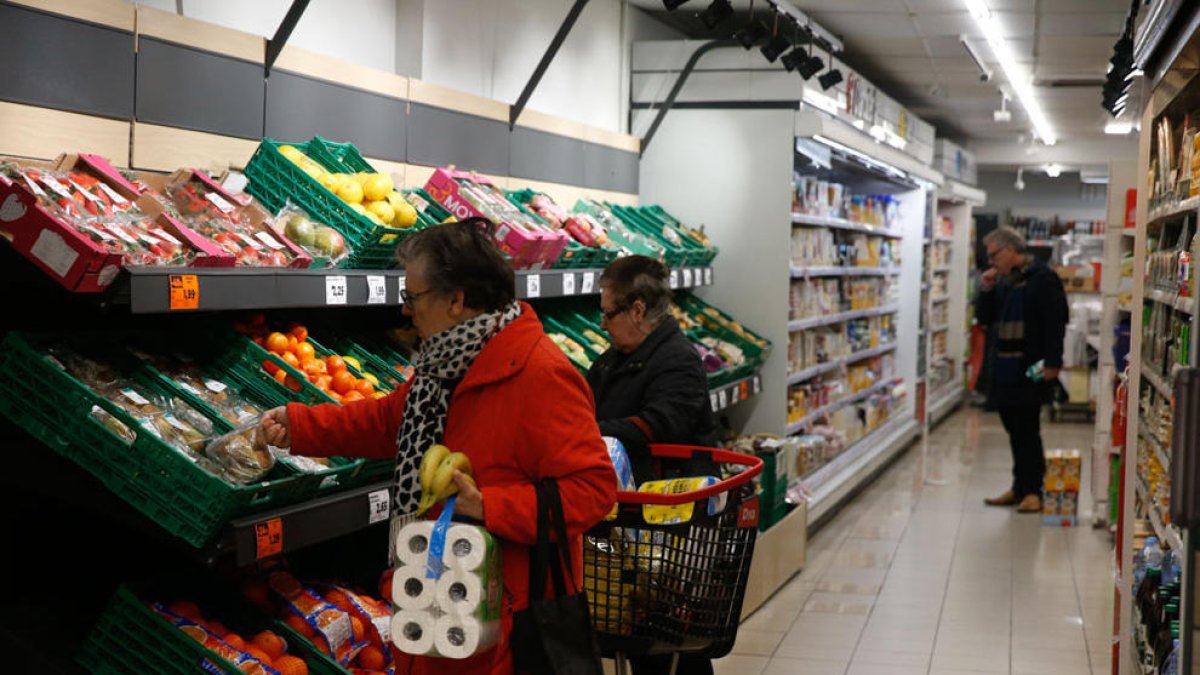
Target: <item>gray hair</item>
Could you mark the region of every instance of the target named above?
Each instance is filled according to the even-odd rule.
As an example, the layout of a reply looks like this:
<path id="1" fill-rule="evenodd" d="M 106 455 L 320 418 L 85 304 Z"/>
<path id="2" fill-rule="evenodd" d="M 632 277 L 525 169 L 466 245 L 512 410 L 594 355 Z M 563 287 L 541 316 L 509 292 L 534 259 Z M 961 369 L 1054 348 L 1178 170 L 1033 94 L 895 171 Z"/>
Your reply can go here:
<path id="1" fill-rule="evenodd" d="M 1026 249 L 1026 242 L 1024 237 L 1016 230 L 1008 226 L 999 226 L 984 236 L 983 241 L 985 245 L 994 243 L 1002 247 L 1011 247 L 1018 253 L 1024 253 Z"/>
<path id="2" fill-rule="evenodd" d="M 609 289 L 618 299 L 618 303 L 622 306 L 627 307 L 640 300 L 646 305 L 646 318 L 649 323 L 658 324 L 669 315 L 673 293 L 669 284 L 669 273 L 667 268 L 661 261 L 641 255 L 631 255 L 619 258 L 608 265 L 601 275 L 599 281 L 600 287 Z"/>

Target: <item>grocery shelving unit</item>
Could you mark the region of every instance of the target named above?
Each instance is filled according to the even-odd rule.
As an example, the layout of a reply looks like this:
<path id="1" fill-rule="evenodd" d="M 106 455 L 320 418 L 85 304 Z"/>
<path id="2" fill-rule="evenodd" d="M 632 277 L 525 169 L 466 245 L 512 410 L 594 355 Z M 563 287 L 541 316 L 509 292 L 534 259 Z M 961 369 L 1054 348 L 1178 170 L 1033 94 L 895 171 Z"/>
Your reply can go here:
<path id="1" fill-rule="evenodd" d="M 972 258 L 971 246 L 972 210 L 986 203 L 986 192 L 951 179 L 938 189 L 930 223 L 930 235 L 924 248 L 927 276 L 923 291 L 923 316 L 927 317 L 923 339 L 926 368 L 925 373 L 933 376 L 918 388 L 919 395 L 924 394 L 926 418 L 930 427 L 940 421 L 965 399 L 965 376 L 963 364 L 967 345 L 968 266 Z"/>
<path id="2" fill-rule="evenodd" d="M 1150 17 L 1169 4 L 1182 14 L 1169 23 L 1174 33 L 1167 35 L 1167 22 L 1141 21 L 1135 37 L 1135 66 L 1146 73 L 1141 97 L 1139 153 L 1134 178 L 1137 188 L 1136 228 L 1132 237 L 1132 303 L 1124 303 L 1125 288 L 1118 290 L 1117 311 L 1131 313 L 1126 437 L 1120 450 L 1121 504 L 1117 525 L 1115 638 L 1119 645 L 1114 665 L 1121 675 L 1146 673 L 1136 636 L 1140 622 L 1133 583 L 1136 531 L 1150 531 L 1179 558 L 1181 568 L 1179 658 L 1180 672 L 1198 672 L 1195 617 L 1195 534 L 1171 523 L 1165 505 L 1173 468 L 1173 447 L 1161 441 L 1172 436 L 1159 425 L 1174 425 L 1177 416 L 1191 413 L 1174 409 L 1173 375 L 1176 366 L 1195 367 L 1198 334 L 1192 298 L 1179 299 L 1181 286 L 1195 288 L 1193 271 L 1188 279 L 1177 273 L 1179 253 L 1196 257 L 1193 236 L 1200 218 L 1200 201 L 1190 192 L 1193 113 L 1200 101 L 1200 85 L 1194 64 L 1200 49 L 1197 8 L 1183 3 L 1159 3 L 1143 14 Z M 1124 231 L 1120 250 L 1123 258 L 1129 245 Z"/>

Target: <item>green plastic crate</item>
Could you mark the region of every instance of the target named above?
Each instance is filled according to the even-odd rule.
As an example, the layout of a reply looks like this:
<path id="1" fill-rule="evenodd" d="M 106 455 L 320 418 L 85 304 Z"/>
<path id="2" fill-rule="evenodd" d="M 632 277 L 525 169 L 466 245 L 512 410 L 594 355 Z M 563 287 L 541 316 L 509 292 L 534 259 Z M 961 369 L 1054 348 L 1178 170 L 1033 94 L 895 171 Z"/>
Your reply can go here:
<path id="1" fill-rule="evenodd" d="M 550 315 L 541 317 L 544 328 L 548 331 L 561 333 L 575 341 L 581 345 L 587 357 L 593 364 L 600 354 L 592 346 L 590 342 L 585 339 L 575 330 Z M 572 360 L 571 362 L 574 366 L 582 372 L 586 374 L 589 368 Z"/>
<path id="2" fill-rule="evenodd" d="M 682 222 L 657 205 L 635 207 L 642 215 L 664 226 L 672 228 L 681 238 L 688 251 L 686 255 L 685 264 L 691 266 L 707 266 L 711 264 L 720 250 L 716 247 L 705 246 L 686 233 Z"/>
<path id="3" fill-rule="evenodd" d="M 707 331 L 720 339 L 730 342 L 740 347 L 748 359 L 761 363 L 765 354 L 771 347 L 771 342 L 743 326 L 743 330 L 754 339 L 750 339 L 726 327 L 711 317 L 712 312 L 728 321 L 736 321 L 733 317 L 716 307 L 709 304 L 688 291 L 677 291 L 675 295 L 675 301 L 682 309 L 698 319 Z M 761 341 L 765 346 L 756 342 Z"/>
<path id="4" fill-rule="evenodd" d="M 558 268 L 576 269 L 596 267 L 604 267 L 615 258 L 618 252 L 615 248 L 602 246 L 588 246 L 576 240 L 572 237 L 553 267 Z M 526 189 L 506 191 L 505 195 L 511 202 L 524 210 L 529 211 L 528 204 L 536 196 L 545 194 L 534 190 Z"/>
<path id="5" fill-rule="evenodd" d="M 289 200 L 298 205 L 313 218 L 339 231 L 345 238 L 352 252 L 342 262 L 342 267 L 361 269 L 386 269 L 394 266 L 396 245 L 413 233 L 414 228 L 398 228 L 376 224 L 365 216 L 360 214 L 279 152 L 281 145 L 292 145 L 315 161 L 320 160 L 312 155 L 312 142 L 287 144 L 264 138 L 245 168 L 245 174 L 249 180 L 247 191 L 260 201 L 271 212 L 277 214 Z"/>
<path id="6" fill-rule="evenodd" d="M 571 212 L 586 214 L 598 220 L 602 226 L 607 227 L 611 246 L 607 251 L 605 260 L 597 262 L 598 267 L 601 262 L 606 265 L 624 252 L 637 255 L 643 255 L 661 260 L 666 258 L 666 249 L 657 238 L 644 235 L 640 231 L 630 227 L 605 204 L 594 200 L 578 199 Z"/>
<path id="7" fill-rule="evenodd" d="M 243 675 L 234 664 L 207 649 L 159 615 L 128 585 L 122 584 L 111 598 L 82 646 L 77 660 L 92 673 L 104 674 L 150 673 L 188 675 L 212 670 L 230 675 Z M 198 602 L 208 617 L 218 620 L 247 640 L 262 630 L 270 630 L 283 637 L 288 644 L 288 653 L 306 660 L 311 675 L 345 675 L 349 672 L 284 623 L 264 617 L 258 611 L 216 584 L 208 583 L 197 586 L 174 584 L 175 588 L 186 589 L 184 593 L 157 595 L 152 599 L 166 603 L 174 599 L 191 599 Z"/>
<path id="8" fill-rule="evenodd" d="M 11 332 L 3 340 L 0 358 L 0 411 L 47 446 L 87 470 L 113 492 L 169 532 L 198 548 L 208 543 L 230 519 L 302 500 L 305 496 L 305 484 L 291 475 L 245 486 L 232 485 L 198 467 L 193 461 L 142 428 L 140 423 L 119 406 L 97 394 L 48 361 L 34 345 L 42 343 L 39 338 Z M 137 433 L 132 445 L 90 415 L 97 406 Z"/>
<path id="9" fill-rule="evenodd" d="M 401 373 L 397 371 L 382 358 L 352 339 L 344 337 L 334 337 L 326 341 L 330 346 L 340 354 L 344 356 L 348 355 L 358 359 L 371 372 L 376 375 L 387 389 L 395 391 L 405 381 Z M 328 334 L 323 331 L 322 336 L 328 338 Z M 400 359 L 407 366 L 407 361 Z"/>

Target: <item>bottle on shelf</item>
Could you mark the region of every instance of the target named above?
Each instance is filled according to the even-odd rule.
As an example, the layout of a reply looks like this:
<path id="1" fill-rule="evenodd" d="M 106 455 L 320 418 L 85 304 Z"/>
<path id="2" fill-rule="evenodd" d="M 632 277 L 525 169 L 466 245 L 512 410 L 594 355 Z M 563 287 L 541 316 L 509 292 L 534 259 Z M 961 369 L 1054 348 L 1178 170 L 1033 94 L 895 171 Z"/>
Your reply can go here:
<path id="1" fill-rule="evenodd" d="M 1173 636 L 1172 647 L 1170 653 L 1164 662 L 1163 666 L 1160 671 L 1161 675 L 1178 675 L 1179 642 L 1178 635 L 1178 628 L 1176 627 Z"/>

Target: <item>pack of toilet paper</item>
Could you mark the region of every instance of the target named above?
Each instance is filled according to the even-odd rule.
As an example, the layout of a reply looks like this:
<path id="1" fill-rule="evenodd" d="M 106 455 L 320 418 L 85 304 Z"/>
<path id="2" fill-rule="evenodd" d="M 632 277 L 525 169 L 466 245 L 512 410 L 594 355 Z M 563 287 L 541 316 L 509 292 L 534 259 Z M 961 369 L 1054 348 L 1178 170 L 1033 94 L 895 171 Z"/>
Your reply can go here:
<path id="1" fill-rule="evenodd" d="M 436 523 L 432 521 L 417 521 L 404 526 L 396 538 L 395 555 L 397 562 L 392 581 L 392 600 L 398 611 L 392 616 L 391 639 L 397 648 L 408 654 L 459 659 L 470 657 L 494 646 L 499 639 L 502 590 L 500 551 L 496 539 L 481 526 L 451 522 L 445 530 L 444 547 L 436 543 Z M 440 551 L 441 561 L 435 560 Z"/>

